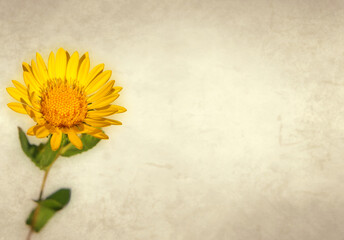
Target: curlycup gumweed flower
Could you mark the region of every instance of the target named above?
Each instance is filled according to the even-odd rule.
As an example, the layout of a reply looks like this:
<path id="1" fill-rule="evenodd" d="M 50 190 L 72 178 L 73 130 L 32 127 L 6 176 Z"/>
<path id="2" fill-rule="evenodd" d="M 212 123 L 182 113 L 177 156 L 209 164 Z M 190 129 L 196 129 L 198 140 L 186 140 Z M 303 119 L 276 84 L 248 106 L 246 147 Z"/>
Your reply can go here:
<path id="1" fill-rule="evenodd" d="M 90 71 L 90 60 L 87 52 L 80 59 L 78 52 L 74 52 L 71 56 L 64 49 L 60 48 L 55 55 L 51 52 L 46 66 L 42 56 L 37 52 L 36 57 L 37 65 L 33 59 L 30 65 L 23 62 L 23 76 L 26 87 L 17 81 L 13 80 L 14 87 L 7 88 L 8 93 L 19 102 L 12 102 L 7 105 L 16 112 L 28 115 L 37 123 L 27 131 L 27 135 L 34 135 L 39 138 L 43 138 L 52 134 L 50 143 L 51 147 L 54 151 L 60 147 L 63 134 L 66 134 L 73 145 L 79 149 L 83 147 L 82 142 L 77 134 L 85 133 L 101 139 L 108 139 L 108 137 L 100 128 L 112 125 L 120 125 L 121 122 L 105 117 L 118 113 L 126 112 L 126 108 L 112 104 L 118 97 L 122 87 L 114 87 L 115 80 L 109 80 L 112 72 L 108 70 L 104 72 L 104 64 L 100 64 L 96 66 Z"/>

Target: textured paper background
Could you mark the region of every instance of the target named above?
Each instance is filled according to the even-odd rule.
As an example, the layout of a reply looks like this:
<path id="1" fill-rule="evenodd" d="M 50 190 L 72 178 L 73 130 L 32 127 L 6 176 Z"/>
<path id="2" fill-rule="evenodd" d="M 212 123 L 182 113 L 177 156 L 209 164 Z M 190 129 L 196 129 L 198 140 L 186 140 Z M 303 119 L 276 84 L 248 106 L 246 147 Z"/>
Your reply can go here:
<path id="1" fill-rule="evenodd" d="M 38 170 L 20 150 L 17 135 L 17 125 L 26 129 L 34 123 L 27 117 L 10 111 L 5 105 L 12 100 L 4 89 L 11 84 L 10 79 L 22 80 L 21 62 L 31 60 L 37 50 L 45 56 L 63 46 L 69 51 L 89 52 L 93 64 L 105 62 L 107 69 L 112 69 L 118 85 L 125 87 L 117 103 L 128 108 L 128 112 L 118 117 L 125 125 L 106 128 L 111 140 L 101 142 L 96 149 L 71 159 L 60 159 L 53 168 L 47 183 L 46 194 L 50 193 L 61 187 L 72 187 L 72 199 L 68 207 L 54 217 L 39 235 L 35 235 L 32 239 L 57 240 L 63 239 L 146 240 L 259 240 L 341 240 L 344 235 L 344 151 L 344 1 L 266 1 L 262 0 L 202 1 L 123 1 L 4 1 L 0 2 L 0 90 L 1 157 L 0 162 L 0 240 L 25 239 L 28 229 L 23 222 L 34 204 L 29 200 L 37 197 L 43 173 Z"/>

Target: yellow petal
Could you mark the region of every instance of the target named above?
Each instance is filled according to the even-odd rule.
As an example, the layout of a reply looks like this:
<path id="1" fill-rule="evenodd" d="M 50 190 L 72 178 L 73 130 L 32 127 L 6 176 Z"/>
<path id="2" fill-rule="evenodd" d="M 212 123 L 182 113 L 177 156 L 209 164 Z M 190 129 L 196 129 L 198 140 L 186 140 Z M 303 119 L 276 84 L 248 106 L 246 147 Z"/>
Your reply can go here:
<path id="1" fill-rule="evenodd" d="M 72 128 L 72 132 L 73 131 L 76 133 L 82 133 L 84 130 L 84 124 L 80 124 L 75 126 Z"/>
<path id="2" fill-rule="evenodd" d="M 56 56 L 56 78 L 58 79 L 65 80 L 66 71 L 67 61 L 67 56 L 66 51 L 62 48 L 60 48 L 57 53 Z"/>
<path id="3" fill-rule="evenodd" d="M 63 132 L 62 133 L 68 134 L 67 133 L 71 130 L 68 128 L 64 127 L 60 127 L 59 130 Z"/>
<path id="4" fill-rule="evenodd" d="M 87 58 L 89 58 L 89 55 L 87 51 L 86 53 L 85 53 L 80 57 L 79 62 L 79 66 L 81 66 L 82 62 Z"/>
<path id="5" fill-rule="evenodd" d="M 33 74 L 36 80 L 37 85 L 40 87 L 46 82 L 46 78 L 45 80 L 44 78 L 38 70 L 38 68 L 35 62 L 34 61 L 33 59 L 31 62 L 31 66 Z"/>
<path id="6" fill-rule="evenodd" d="M 122 125 L 122 123 L 120 121 L 111 119 L 104 118 L 105 121 L 111 123 L 113 125 Z"/>
<path id="7" fill-rule="evenodd" d="M 66 78 L 69 84 L 70 84 L 74 83 L 77 78 L 77 74 L 79 61 L 79 55 L 77 51 L 73 53 L 69 61 L 68 62 L 66 76 Z"/>
<path id="8" fill-rule="evenodd" d="M 92 127 L 86 124 L 83 124 L 83 133 L 88 133 L 98 131 L 102 131 L 100 129 Z"/>
<path id="9" fill-rule="evenodd" d="M 27 101 L 28 101 L 28 97 L 27 93 L 24 94 L 17 89 L 12 87 L 8 87 L 10 88 L 6 88 L 7 91 L 15 100 L 20 101 L 21 97 L 22 98 Z"/>
<path id="10" fill-rule="evenodd" d="M 26 94 L 27 90 L 26 87 L 17 81 L 16 80 L 12 80 L 13 83 L 16 88 L 22 93 Z"/>
<path id="11" fill-rule="evenodd" d="M 31 66 L 27 63 L 25 62 L 22 63 L 23 70 L 32 74 L 33 73 L 32 70 Z"/>
<path id="12" fill-rule="evenodd" d="M 90 82 L 99 74 L 103 71 L 104 67 L 104 64 L 100 64 L 98 65 L 92 69 L 88 75 L 86 80 L 84 84 L 85 87 L 87 87 Z"/>
<path id="13" fill-rule="evenodd" d="M 101 108 L 106 106 L 110 104 L 115 101 L 118 97 L 120 95 L 116 94 L 112 94 L 110 95 L 109 95 L 99 99 L 95 102 L 89 105 L 88 104 L 88 109 L 92 109 Z"/>
<path id="14" fill-rule="evenodd" d="M 108 111 L 117 110 L 116 113 L 122 113 L 127 111 L 127 109 L 121 106 L 115 105 L 109 105 L 101 108 L 97 108 L 98 111 Z"/>
<path id="15" fill-rule="evenodd" d="M 34 109 L 30 106 L 28 104 L 24 99 L 21 99 L 21 102 L 23 107 L 26 111 L 29 116 L 35 121 L 38 123 L 42 123 L 41 122 L 40 120 L 44 118 L 43 117 L 42 113 L 39 112 Z"/>
<path id="16" fill-rule="evenodd" d="M 47 137 L 50 133 L 50 132 L 46 127 L 45 125 L 37 125 L 33 130 L 33 131 L 37 138 L 43 138 Z"/>
<path id="17" fill-rule="evenodd" d="M 94 137 L 101 139 L 109 139 L 108 135 L 107 135 L 103 132 L 99 131 L 101 132 L 93 132 L 88 134 L 91 135 Z"/>
<path id="18" fill-rule="evenodd" d="M 101 89 L 94 94 L 88 97 L 87 100 L 90 103 L 95 101 L 101 98 L 106 96 L 111 90 L 115 82 L 115 80 L 112 80 L 110 81 L 104 85 Z"/>
<path id="19" fill-rule="evenodd" d="M 37 52 L 36 55 L 37 64 L 38 68 L 38 71 L 43 78 L 45 82 L 47 82 L 49 78 L 47 69 L 43 59 L 41 55 Z"/>
<path id="20" fill-rule="evenodd" d="M 88 111 L 86 115 L 92 118 L 93 117 L 101 117 L 113 115 L 113 114 L 118 113 L 119 109 L 117 106 L 113 105 L 108 105 L 110 106 L 101 110 L 97 109 L 92 111 Z"/>
<path id="21" fill-rule="evenodd" d="M 115 87 L 114 90 L 115 90 L 114 93 L 118 93 L 124 88 L 120 87 Z"/>
<path id="22" fill-rule="evenodd" d="M 90 125 L 96 127 L 103 127 L 110 126 L 107 124 L 114 125 L 122 125 L 122 123 L 121 122 L 116 120 L 110 119 L 99 117 L 88 117 L 83 121 Z"/>
<path id="23" fill-rule="evenodd" d="M 86 133 L 94 137 L 101 139 L 109 139 L 108 134 L 107 136 L 104 132 L 100 131 L 98 132 L 94 132 Z"/>
<path id="24" fill-rule="evenodd" d="M 14 111 L 18 113 L 27 114 L 27 113 L 24 107 L 23 108 L 23 104 L 15 102 L 11 102 L 13 103 L 9 103 L 6 105 Z"/>
<path id="25" fill-rule="evenodd" d="M 82 149 L 83 145 L 82 142 L 75 132 L 72 131 L 68 133 L 68 137 L 71 142 L 76 148 L 81 149 Z"/>
<path id="26" fill-rule="evenodd" d="M 86 118 L 85 117 L 84 122 L 92 126 L 97 127 L 103 127 L 110 126 L 111 124 L 111 123 L 104 121 L 100 119 L 90 118 Z"/>
<path id="27" fill-rule="evenodd" d="M 78 78 L 78 83 L 79 81 L 80 86 L 84 86 L 85 82 L 86 82 L 88 73 L 89 71 L 90 65 L 90 61 L 87 53 L 85 53 L 85 58 L 82 62 L 80 66 L 77 78 Z"/>
<path id="28" fill-rule="evenodd" d="M 117 112 L 117 110 L 109 111 L 99 111 L 95 110 L 97 111 L 88 111 L 87 113 L 87 117 L 94 118 L 95 116 L 95 118 L 99 117 L 103 117 L 112 115 Z"/>
<path id="29" fill-rule="evenodd" d="M 84 125 L 84 129 L 83 133 L 86 133 L 100 139 L 107 139 L 109 138 L 102 130 L 89 126 L 85 124 Z"/>
<path id="30" fill-rule="evenodd" d="M 69 128 L 69 127 L 60 128 L 63 133 L 67 134 L 71 132 L 78 133 L 76 134 L 81 133 L 85 130 L 84 129 L 83 124 L 79 124 L 75 126 Z"/>
<path id="31" fill-rule="evenodd" d="M 30 127 L 27 132 L 28 135 L 33 136 L 35 135 L 34 130 L 34 129 L 37 125 Z"/>
<path id="32" fill-rule="evenodd" d="M 29 96 L 29 99 L 32 105 L 35 109 L 40 110 L 41 108 L 40 102 L 40 98 L 38 96 L 36 92 L 31 92 Z"/>
<path id="33" fill-rule="evenodd" d="M 53 52 L 51 52 L 49 56 L 48 65 L 48 73 L 50 80 L 55 80 L 55 71 L 56 73 L 55 68 L 56 70 L 55 65 L 55 56 Z"/>
<path id="34" fill-rule="evenodd" d="M 30 85 L 34 91 L 40 92 L 40 88 L 38 84 L 36 79 L 34 77 L 30 72 L 24 71 L 23 76 L 24 76 L 24 80 L 27 86 L 29 86 Z"/>
<path id="35" fill-rule="evenodd" d="M 22 105 L 24 109 L 25 109 L 27 114 L 35 121 L 37 122 L 36 120 L 37 118 L 34 111 L 30 106 L 23 104 Z"/>
<path id="36" fill-rule="evenodd" d="M 60 147 L 62 138 L 62 133 L 59 129 L 57 132 L 53 133 L 52 138 L 51 136 L 51 140 L 50 142 L 52 150 L 55 151 Z"/>
<path id="37" fill-rule="evenodd" d="M 108 71 L 103 72 L 96 77 L 85 89 L 86 96 L 96 91 L 97 90 L 107 82 L 111 76 L 112 72 L 113 71 L 108 70 Z"/>

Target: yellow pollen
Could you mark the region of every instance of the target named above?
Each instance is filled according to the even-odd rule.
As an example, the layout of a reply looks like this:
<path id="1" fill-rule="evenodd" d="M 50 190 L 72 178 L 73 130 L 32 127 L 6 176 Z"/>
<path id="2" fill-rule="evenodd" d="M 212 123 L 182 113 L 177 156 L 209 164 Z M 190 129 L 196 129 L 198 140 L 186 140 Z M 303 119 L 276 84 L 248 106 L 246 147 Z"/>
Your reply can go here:
<path id="1" fill-rule="evenodd" d="M 82 123 L 86 116 L 87 112 L 87 105 L 86 96 L 79 88 L 70 86 L 64 83 L 51 84 L 43 91 L 41 101 L 41 111 L 45 120 L 52 125 L 56 127 L 71 127 L 76 125 Z"/>

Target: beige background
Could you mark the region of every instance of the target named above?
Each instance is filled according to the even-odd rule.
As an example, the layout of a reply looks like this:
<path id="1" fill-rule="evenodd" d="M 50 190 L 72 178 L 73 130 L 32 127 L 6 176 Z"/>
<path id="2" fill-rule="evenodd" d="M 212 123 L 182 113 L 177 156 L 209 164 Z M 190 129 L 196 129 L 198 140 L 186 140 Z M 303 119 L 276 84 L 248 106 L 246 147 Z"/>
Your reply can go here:
<path id="1" fill-rule="evenodd" d="M 128 108 L 128 112 L 116 118 L 124 122 L 124 126 L 115 126 L 105 130 L 110 135 L 110 141 L 102 141 L 96 149 L 70 159 L 60 159 L 53 168 L 47 184 L 47 195 L 61 187 L 72 187 L 72 199 L 68 207 L 56 215 L 34 240 L 88 239 L 145 240 L 339 240 L 344 239 L 344 47 L 344 1 L 266 1 L 262 0 L 196 1 L 177 0 L 123 1 L 2 1 L 0 5 L 0 90 L 1 157 L 0 164 L 0 240 L 25 239 L 28 229 L 23 222 L 34 204 L 29 200 L 37 197 L 42 174 L 21 151 L 17 136 L 17 125 L 27 129 L 34 122 L 27 117 L 10 111 L 5 105 L 11 100 L 5 91 L 13 78 L 22 81 L 21 61 L 30 61 L 38 50 L 46 57 L 61 46 L 70 51 L 89 51 L 93 64 L 105 62 L 107 69 L 112 69 L 118 85 L 125 87 L 118 103 Z"/>

